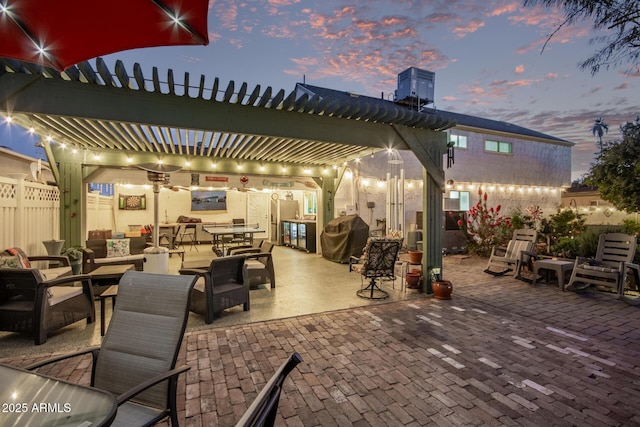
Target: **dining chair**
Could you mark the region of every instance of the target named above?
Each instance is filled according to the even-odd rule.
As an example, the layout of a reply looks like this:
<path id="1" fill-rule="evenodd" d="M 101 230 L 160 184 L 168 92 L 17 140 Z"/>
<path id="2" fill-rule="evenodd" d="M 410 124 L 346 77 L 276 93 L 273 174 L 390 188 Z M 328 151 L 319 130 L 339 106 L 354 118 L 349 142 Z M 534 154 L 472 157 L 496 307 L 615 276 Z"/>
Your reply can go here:
<path id="1" fill-rule="evenodd" d="M 164 275 L 134 271 L 127 271 L 119 282 L 117 300 L 110 323 L 101 345 L 54 358 L 28 366 L 30 370 L 73 357 L 89 353 L 93 356 L 91 386 L 110 392 L 116 397 L 118 408 L 113 425 L 146 426 L 154 424 L 168 416 L 173 426 L 178 426 L 176 398 L 178 376 L 188 370 L 189 366 L 175 367 L 187 323 L 191 291 L 196 280 L 195 276 Z"/>
<path id="2" fill-rule="evenodd" d="M 190 244 L 190 250 L 195 247 L 196 251 L 198 250 L 196 243 L 196 224 L 181 224 L 176 235 L 176 246 L 184 246 L 184 242 L 186 238 Z"/>

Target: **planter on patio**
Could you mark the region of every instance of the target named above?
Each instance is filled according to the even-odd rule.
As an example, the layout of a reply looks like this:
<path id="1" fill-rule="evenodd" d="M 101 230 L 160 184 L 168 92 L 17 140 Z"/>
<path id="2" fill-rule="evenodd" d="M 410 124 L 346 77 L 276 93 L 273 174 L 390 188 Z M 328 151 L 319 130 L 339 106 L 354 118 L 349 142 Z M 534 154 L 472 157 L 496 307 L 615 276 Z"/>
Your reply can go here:
<path id="1" fill-rule="evenodd" d="M 421 286 L 421 273 L 419 272 L 407 272 L 406 275 L 406 284 L 407 288 L 412 289 L 419 289 Z"/>
<path id="2" fill-rule="evenodd" d="M 434 294 L 434 298 L 446 300 L 451 299 L 452 287 L 452 282 L 448 280 L 433 280 L 432 283 L 432 287 Z"/>

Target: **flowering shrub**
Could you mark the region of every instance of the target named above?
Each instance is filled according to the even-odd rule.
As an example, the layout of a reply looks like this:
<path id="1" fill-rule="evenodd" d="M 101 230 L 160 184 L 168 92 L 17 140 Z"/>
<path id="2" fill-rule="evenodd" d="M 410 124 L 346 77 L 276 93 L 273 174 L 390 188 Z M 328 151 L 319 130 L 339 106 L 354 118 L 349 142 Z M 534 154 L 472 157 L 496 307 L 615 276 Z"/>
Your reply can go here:
<path id="1" fill-rule="evenodd" d="M 511 236 L 511 222 L 509 217 L 505 217 L 500 214 L 501 206 L 493 207 L 489 207 L 487 203 L 487 193 L 483 192 L 480 186 L 478 190 L 479 199 L 475 206 L 469 210 L 466 225 L 461 219 L 457 222 L 466 237 L 468 250 L 472 253 L 481 256 L 489 256 L 493 246 L 502 246 L 506 244 Z"/>

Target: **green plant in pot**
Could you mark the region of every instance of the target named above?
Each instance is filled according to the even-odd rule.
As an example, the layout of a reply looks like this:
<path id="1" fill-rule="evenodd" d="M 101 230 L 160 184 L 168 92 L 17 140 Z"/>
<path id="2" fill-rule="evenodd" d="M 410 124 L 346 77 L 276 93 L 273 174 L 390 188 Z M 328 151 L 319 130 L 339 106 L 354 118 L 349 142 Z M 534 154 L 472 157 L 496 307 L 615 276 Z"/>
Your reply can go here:
<path id="1" fill-rule="evenodd" d="M 83 252 L 82 247 L 78 246 L 72 246 L 62 250 L 61 255 L 65 256 L 69 258 L 70 266 L 71 264 L 73 274 L 81 274 L 82 270 Z"/>

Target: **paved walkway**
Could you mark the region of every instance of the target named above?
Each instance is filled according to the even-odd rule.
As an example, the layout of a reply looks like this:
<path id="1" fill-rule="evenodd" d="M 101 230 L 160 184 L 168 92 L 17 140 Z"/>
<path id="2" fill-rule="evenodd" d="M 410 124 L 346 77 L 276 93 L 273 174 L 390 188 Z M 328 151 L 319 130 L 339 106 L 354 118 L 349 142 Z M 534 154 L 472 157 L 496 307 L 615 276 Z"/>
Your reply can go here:
<path id="1" fill-rule="evenodd" d="M 498 278 L 482 273 L 482 262 L 456 262 L 448 258 L 444 277 L 454 283 L 453 300 L 445 301 L 426 298 L 229 327 L 189 332 L 185 337 L 178 364 L 188 363 L 192 368 L 182 379 L 179 390 L 181 424 L 188 426 L 232 426 L 282 361 L 295 350 L 305 359 L 286 380 L 276 425 L 297 426 L 469 425 L 592 426 L 640 425 L 639 308 L 626 305 L 609 294 L 593 293 L 581 295 L 560 291 L 556 285 L 540 284 L 534 287 L 508 277 Z M 89 360 L 58 366 L 51 373 L 88 383 Z M 11 362 L 22 365 L 34 359 L 13 358 Z"/>

